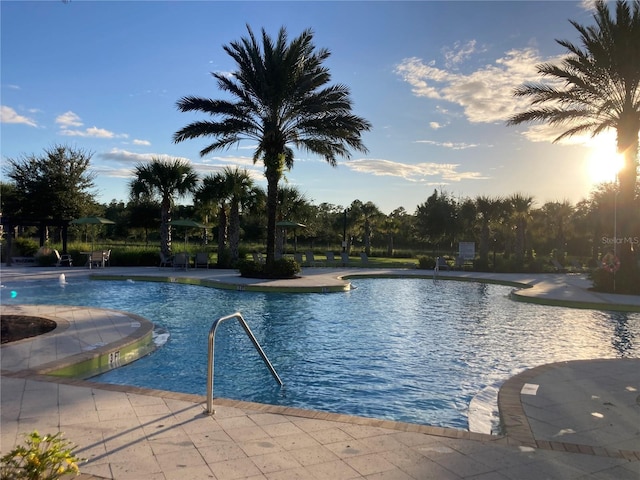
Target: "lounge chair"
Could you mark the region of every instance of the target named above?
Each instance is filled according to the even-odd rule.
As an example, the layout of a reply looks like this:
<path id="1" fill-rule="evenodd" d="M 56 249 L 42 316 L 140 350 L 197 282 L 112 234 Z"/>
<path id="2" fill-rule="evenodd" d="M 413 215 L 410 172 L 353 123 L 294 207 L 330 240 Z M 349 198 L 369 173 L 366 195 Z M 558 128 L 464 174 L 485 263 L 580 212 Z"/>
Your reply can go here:
<path id="1" fill-rule="evenodd" d="M 260 253 L 256 252 L 253 252 L 252 254 L 254 262 L 258 264 L 264 264 L 265 262 L 264 256 Z"/>
<path id="2" fill-rule="evenodd" d="M 203 267 L 208 269 L 209 267 L 209 254 L 206 252 L 198 252 L 195 257 L 194 264 L 194 268 L 196 268 Z"/>
<path id="3" fill-rule="evenodd" d="M 189 254 L 182 252 L 174 255 L 173 261 L 173 265 L 174 269 L 182 268 L 183 269 L 188 269 L 190 262 Z"/>
<path id="4" fill-rule="evenodd" d="M 335 256 L 334 252 L 330 251 L 329 251 L 327 252 L 326 253 L 326 265 L 329 266 L 335 266 L 336 262 Z"/>
<path id="5" fill-rule="evenodd" d="M 565 267 L 561 264 L 554 258 L 552 258 L 551 257 L 550 262 L 554 268 L 555 272 L 558 273 L 566 273 L 567 271 Z"/>
<path id="6" fill-rule="evenodd" d="M 105 252 L 103 252 L 103 266 L 110 266 L 110 259 L 111 249 L 110 249 Z"/>
<path id="7" fill-rule="evenodd" d="M 299 264 L 298 265 L 302 266 L 304 262 L 302 253 L 294 253 L 294 261 Z"/>
<path id="8" fill-rule="evenodd" d="M 72 263 L 72 258 L 70 254 L 60 254 L 57 249 L 56 251 L 54 248 L 53 252 L 56 257 L 56 267 L 59 267 L 65 265 L 70 267 L 73 266 Z"/>
<path id="9" fill-rule="evenodd" d="M 169 267 L 173 266 L 173 257 L 168 257 L 161 252 L 159 253 L 160 257 L 160 263 L 159 267 Z"/>
<path id="10" fill-rule="evenodd" d="M 367 266 L 369 263 L 368 255 L 364 252 L 363 251 L 360 255 L 362 265 Z"/>
<path id="11" fill-rule="evenodd" d="M 341 261 L 343 266 L 348 266 L 350 261 L 349 256 L 347 252 L 342 252 L 341 255 Z"/>
<path id="12" fill-rule="evenodd" d="M 444 258 L 445 257 L 437 257 L 436 264 L 436 268 L 439 270 L 450 270 L 451 268 Z"/>
<path id="13" fill-rule="evenodd" d="M 306 262 L 305 262 L 307 266 L 318 266 L 318 264 L 315 259 L 313 251 L 307 251 L 305 254 L 306 258 Z"/>

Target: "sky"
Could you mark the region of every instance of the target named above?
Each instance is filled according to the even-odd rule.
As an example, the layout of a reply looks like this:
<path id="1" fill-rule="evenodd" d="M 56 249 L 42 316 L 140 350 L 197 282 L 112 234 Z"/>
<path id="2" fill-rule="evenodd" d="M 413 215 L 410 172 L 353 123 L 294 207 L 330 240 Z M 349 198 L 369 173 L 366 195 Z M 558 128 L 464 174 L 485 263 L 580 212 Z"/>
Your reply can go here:
<path id="1" fill-rule="evenodd" d="M 585 200 L 598 182 L 614 180 L 615 138 L 613 132 L 594 139 L 587 137 L 552 143 L 560 132 L 543 125 L 506 126 L 508 117 L 527 108 L 529 100 L 513 97 L 513 90 L 524 82 L 537 81 L 535 65 L 561 59 L 566 52 L 555 39 L 579 43 L 578 33 L 569 20 L 593 26 L 591 3 L 576 1 L 339 1 L 259 1 L 23 1 L 0 1 L 1 29 L 1 180 L 6 181 L 6 160 L 42 154 L 44 149 L 61 144 L 90 152 L 98 202 L 126 201 L 134 167 L 155 157 L 187 159 L 201 177 L 235 165 L 250 171 L 257 184 L 266 188 L 262 164 L 252 164 L 254 144 L 247 142 L 201 157 L 198 153 L 214 139 L 202 138 L 173 144 L 173 133 L 195 120 L 209 119 L 205 114 L 178 112 L 176 102 L 185 95 L 223 99 L 211 72 L 231 73 L 236 66 L 222 47 L 247 35 L 247 24 L 258 34 L 263 28 L 274 38 L 284 26 L 291 40 L 310 27 L 314 33 L 314 45 L 332 52 L 325 64 L 331 72 L 331 84 L 345 84 L 351 92 L 353 112 L 373 124 L 362 138 L 368 152 L 353 151 L 333 168 L 323 158 L 297 150 L 293 169 L 285 173 L 287 185 L 297 187 L 312 204 L 328 203 L 346 207 L 355 200 L 374 203 L 386 214 L 402 206 L 410 214 L 436 190 L 459 199 L 520 194 L 533 196 L 538 207 L 548 201 Z"/>

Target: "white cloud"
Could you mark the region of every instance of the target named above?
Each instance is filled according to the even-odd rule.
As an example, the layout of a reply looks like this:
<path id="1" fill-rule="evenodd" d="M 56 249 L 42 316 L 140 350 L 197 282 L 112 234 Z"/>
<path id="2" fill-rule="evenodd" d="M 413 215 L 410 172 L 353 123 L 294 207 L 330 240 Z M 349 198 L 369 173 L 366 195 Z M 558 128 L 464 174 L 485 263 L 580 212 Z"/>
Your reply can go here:
<path id="1" fill-rule="evenodd" d="M 149 146 L 151 145 L 151 142 L 147 141 L 148 140 L 134 139 L 133 142 L 134 145 Z"/>
<path id="2" fill-rule="evenodd" d="M 80 127 L 84 125 L 84 123 L 78 115 L 71 111 L 68 111 L 60 115 L 55 120 L 56 124 L 60 125 L 60 129 L 59 134 L 67 136 L 89 137 L 96 138 L 128 138 L 128 134 L 115 134 L 115 133 L 105 129 L 96 127 L 96 126 L 84 129 L 73 129 L 70 127 Z"/>
<path id="3" fill-rule="evenodd" d="M 442 125 L 440 123 L 433 121 L 429 123 L 430 128 L 434 129 L 435 130 L 442 128 Z"/>
<path id="4" fill-rule="evenodd" d="M 31 118 L 18 114 L 13 108 L 6 106 L 2 105 L 0 108 L 0 123 L 15 124 L 22 124 L 34 127 L 38 126 L 35 120 Z"/>
<path id="5" fill-rule="evenodd" d="M 443 50 L 443 54 L 445 58 L 445 65 L 449 68 L 453 68 L 468 58 L 474 53 L 476 52 L 476 40 L 472 40 L 461 46 L 460 42 L 456 42 L 452 48 L 445 47 Z"/>
<path id="6" fill-rule="evenodd" d="M 168 159 L 172 159 L 176 158 L 165 154 L 149 153 L 138 153 L 116 148 L 110 149 L 110 151 L 98 154 L 99 157 L 106 160 L 130 164 L 133 163 L 143 163 L 151 161 L 153 158 Z M 190 162 L 190 159 L 182 157 L 178 157 L 178 159 Z"/>
<path id="7" fill-rule="evenodd" d="M 528 105 L 528 99 L 514 98 L 513 93 L 514 89 L 523 83 L 533 81 L 539 78 L 535 66 L 543 61 L 534 49 L 528 48 L 521 50 L 513 50 L 506 52 L 504 56 L 495 60 L 494 64 L 488 65 L 468 74 L 463 74 L 435 67 L 434 62 L 426 63 L 422 60 L 414 57 L 403 60 L 396 68 L 396 73 L 412 86 L 412 91 L 416 96 L 447 101 L 461 106 L 467 119 L 473 123 L 485 123 L 502 122 Z"/>
<path id="8" fill-rule="evenodd" d="M 438 177 L 443 180 L 452 181 L 458 181 L 466 179 L 487 179 L 488 177 L 483 175 L 479 172 L 458 172 L 457 170 L 460 165 L 454 164 L 442 164 L 429 162 L 414 164 L 409 164 L 380 159 L 360 159 L 340 163 L 343 165 L 357 172 L 371 174 L 375 176 L 390 176 L 399 177 L 412 182 L 431 182 L 435 180 L 430 177 Z"/>
<path id="9" fill-rule="evenodd" d="M 471 148 L 476 148 L 482 146 L 478 144 L 457 143 L 451 142 L 440 142 L 428 140 L 419 140 L 415 143 L 421 143 L 441 147 L 448 148 L 454 150 L 463 150 Z"/>
<path id="10" fill-rule="evenodd" d="M 78 127 L 83 125 L 82 121 L 78 115 L 71 111 L 68 111 L 63 114 L 59 115 L 54 122 L 62 126 L 62 128 L 74 127 Z"/>

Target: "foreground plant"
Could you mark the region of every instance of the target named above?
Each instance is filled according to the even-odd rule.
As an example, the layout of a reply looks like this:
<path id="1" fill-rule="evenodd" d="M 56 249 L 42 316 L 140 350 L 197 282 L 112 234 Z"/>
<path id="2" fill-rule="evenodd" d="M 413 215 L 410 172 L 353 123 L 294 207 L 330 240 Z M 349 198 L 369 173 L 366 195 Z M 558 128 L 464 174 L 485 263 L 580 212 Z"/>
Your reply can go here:
<path id="1" fill-rule="evenodd" d="M 62 438 L 63 434 L 59 432 L 54 435 L 48 434 L 41 436 L 36 430 L 29 434 L 25 434 L 26 446 L 19 445 L 0 459 L 0 480 L 56 480 L 69 473 L 79 474 L 78 462 L 83 461 L 73 453 L 74 445 Z"/>

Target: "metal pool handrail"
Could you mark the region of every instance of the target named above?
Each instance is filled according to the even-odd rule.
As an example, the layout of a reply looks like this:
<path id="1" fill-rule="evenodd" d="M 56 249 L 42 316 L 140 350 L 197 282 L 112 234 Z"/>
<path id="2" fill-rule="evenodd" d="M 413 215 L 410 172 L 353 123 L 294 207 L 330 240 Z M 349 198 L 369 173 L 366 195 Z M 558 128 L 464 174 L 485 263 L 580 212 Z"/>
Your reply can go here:
<path id="1" fill-rule="evenodd" d="M 214 367 L 214 351 L 215 335 L 218 325 L 224 321 L 236 318 L 240 323 L 273 376 L 281 387 L 284 384 L 267 357 L 262 348 L 253 334 L 248 325 L 240 313 L 236 313 L 217 319 L 212 325 L 209 333 L 208 342 L 208 364 L 207 387 L 207 408 L 206 413 L 210 415 L 214 414 L 213 403 L 213 389 Z"/>

